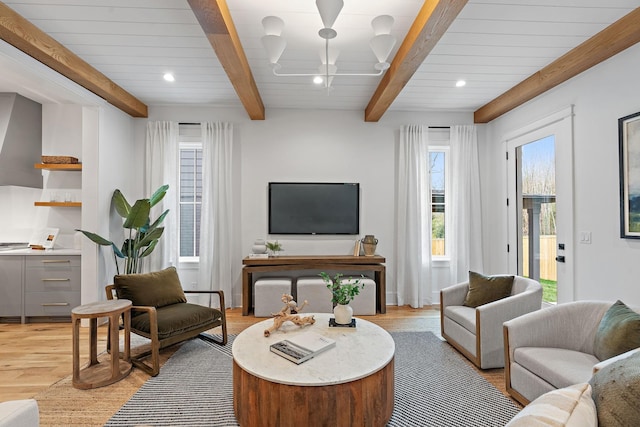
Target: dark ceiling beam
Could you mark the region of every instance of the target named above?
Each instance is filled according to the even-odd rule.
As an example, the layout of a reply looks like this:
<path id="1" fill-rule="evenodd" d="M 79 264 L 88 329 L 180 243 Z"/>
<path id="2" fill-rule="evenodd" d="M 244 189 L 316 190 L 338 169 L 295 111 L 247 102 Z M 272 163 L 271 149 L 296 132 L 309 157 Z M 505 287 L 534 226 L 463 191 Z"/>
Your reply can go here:
<path id="1" fill-rule="evenodd" d="M 474 112 L 474 123 L 487 123 L 530 100 L 628 48 L 640 42 L 640 7 L 636 9 L 537 72 Z"/>
<path id="2" fill-rule="evenodd" d="M 426 0 L 423 5 L 392 62 L 390 67 L 386 72 L 365 110 L 365 122 L 375 122 L 379 120 L 412 77 L 466 4 L 468 0 Z"/>
<path id="3" fill-rule="evenodd" d="M 265 120 L 265 109 L 246 57 L 225 0 L 187 0 L 231 82 L 245 109 L 252 120 Z"/>
<path id="4" fill-rule="evenodd" d="M 10 8 L 4 3 L 0 1 L 0 38 L 6 42 L 102 98 L 119 109 L 134 117 L 141 117 L 146 118 L 148 115 L 147 106 L 58 42 Z"/>

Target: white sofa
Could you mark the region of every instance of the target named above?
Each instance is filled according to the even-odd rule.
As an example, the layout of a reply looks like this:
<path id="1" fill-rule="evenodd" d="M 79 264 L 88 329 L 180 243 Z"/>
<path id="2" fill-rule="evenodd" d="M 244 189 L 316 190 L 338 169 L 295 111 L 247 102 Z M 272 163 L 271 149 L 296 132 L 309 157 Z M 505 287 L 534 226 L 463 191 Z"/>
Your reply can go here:
<path id="1" fill-rule="evenodd" d="M 36 400 L 32 399 L 26 399 L 24 400 L 18 400 L 8 401 L 0 403 L 0 427 L 39 427 L 39 412 Z"/>
<path id="2" fill-rule="evenodd" d="M 505 357 L 505 376 L 506 388 L 510 395 L 524 405 L 550 391 L 581 383 L 587 383 L 591 379 L 593 372 L 617 359 L 613 358 L 601 361 L 595 356 L 595 336 L 602 318 L 611 306 L 613 302 L 599 301 L 578 301 L 557 305 L 524 315 L 504 323 Z M 629 356 L 624 354 L 618 358 Z"/>
<path id="3" fill-rule="evenodd" d="M 451 286 L 441 290 L 440 298 L 441 310 L 441 334 L 447 341 L 477 366 L 482 369 L 499 368 L 504 367 L 504 359 L 503 322 L 541 308 L 542 290 L 540 283 L 534 280 L 519 276 L 514 276 L 511 295 L 505 298 L 473 308 L 462 305 L 469 289 L 469 281 Z"/>

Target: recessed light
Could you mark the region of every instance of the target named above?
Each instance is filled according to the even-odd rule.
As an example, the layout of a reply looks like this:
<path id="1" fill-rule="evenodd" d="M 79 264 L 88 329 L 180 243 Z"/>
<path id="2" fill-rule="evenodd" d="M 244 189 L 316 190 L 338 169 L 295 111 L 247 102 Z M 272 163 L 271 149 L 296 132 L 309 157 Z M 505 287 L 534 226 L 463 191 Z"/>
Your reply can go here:
<path id="1" fill-rule="evenodd" d="M 170 73 L 165 73 L 163 77 L 165 81 L 170 82 L 171 82 L 175 81 L 175 77 Z"/>
<path id="2" fill-rule="evenodd" d="M 458 80 L 455 85 L 457 86 L 455 87 L 462 87 L 466 85 L 466 81 L 462 80 Z"/>
<path id="3" fill-rule="evenodd" d="M 313 80 L 313 84 L 314 83 L 318 85 L 323 83 L 323 78 L 319 76 L 315 76 Z"/>

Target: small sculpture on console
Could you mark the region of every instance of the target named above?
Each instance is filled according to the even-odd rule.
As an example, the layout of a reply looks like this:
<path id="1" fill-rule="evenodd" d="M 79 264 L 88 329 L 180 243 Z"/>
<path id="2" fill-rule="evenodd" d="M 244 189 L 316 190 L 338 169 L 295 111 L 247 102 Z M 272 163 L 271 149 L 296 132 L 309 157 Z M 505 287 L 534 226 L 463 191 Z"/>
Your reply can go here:
<path id="1" fill-rule="evenodd" d="M 274 320 L 274 325 L 264 331 L 264 336 L 267 337 L 273 332 L 279 329 L 286 321 L 290 321 L 296 325 L 301 326 L 308 324 L 314 324 L 315 320 L 313 316 L 305 316 L 301 317 L 298 313 L 309 303 L 306 299 L 300 307 L 298 307 L 296 302 L 290 294 L 283 294 L 281 299 L 285 306 L 277 313 L 272 313 Z"/>

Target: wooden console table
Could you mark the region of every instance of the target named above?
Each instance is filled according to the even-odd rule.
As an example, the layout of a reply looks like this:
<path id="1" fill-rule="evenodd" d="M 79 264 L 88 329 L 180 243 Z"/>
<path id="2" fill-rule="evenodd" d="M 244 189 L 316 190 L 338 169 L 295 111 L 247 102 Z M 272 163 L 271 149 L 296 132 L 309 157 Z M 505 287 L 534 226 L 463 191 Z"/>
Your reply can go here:
<path id="1" fill-rule="evenodd" d="M 265 258 L 253 258 L 247 257 L 243 259 L 242 302 L 242 314 L 246 317 L 253 309 L 252 303 L 253 285 L 252 273 L 300 270 L 318 270 L 373 271 L 376 284 L 376 311 L 382 314 L 386 313 L 386 275 L 385 258 L 381 256 L 357 256 L 312 255 L 308 256 L 280 256 Z"/>

